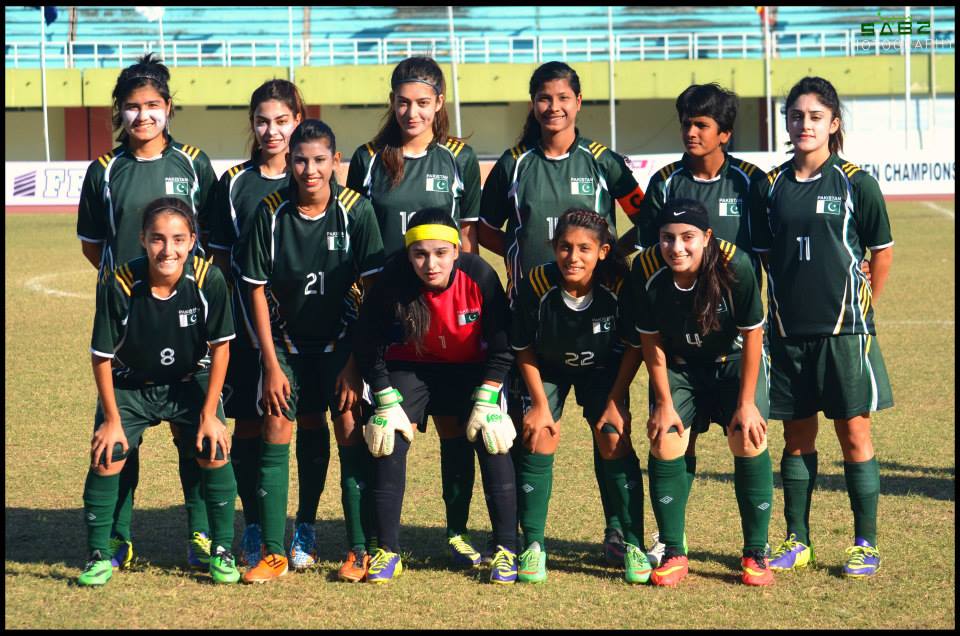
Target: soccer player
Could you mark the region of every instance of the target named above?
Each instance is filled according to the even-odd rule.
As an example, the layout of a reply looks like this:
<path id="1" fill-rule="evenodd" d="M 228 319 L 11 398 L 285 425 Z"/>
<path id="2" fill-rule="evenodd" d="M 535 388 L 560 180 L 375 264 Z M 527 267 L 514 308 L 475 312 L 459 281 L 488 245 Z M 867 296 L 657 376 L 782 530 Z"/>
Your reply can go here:
<path id="1" fill-rule="evenodd" d="M 639 356 L 623 356 L 622 336 L 623 331 L 621 287 L 628 269 L 605 219 L 591 209 L 573 208 L 560 215 L 553 239 L 555 260 L 532 269 L 517 285 L 517 299 L 513 302 L 511 342 L 524 387 L 522 448 L 518 460 L 519 515 L 526 548 L 520 556 L 519 581 L 539 584 L 547 579 L 545 533 L 547 510 L 551 494 L 554 457 L 560 438 L 560 417 L 569 391 L 573 388 L 600 455 L 600 475 L 605 482 L 611 508 L 623 525 L 625 578 L 628 583 L 646 583 L 651 571 L 643 549 L 643 484 L 638 460 L 630 442 L 630 420 L 627 390 L 639 366 Z"/>
<path id="2" fill-rule="evenodd" d="M 579 76 L 569 65 L 556 61 L 543 64 L 534 71 L 529 82 L 531 107 L 518 145 L 504 152 L 493 168 L 484 185 L 480 209 L 479 237 L 481 245 L 505 257 L 508 297 L 514 302 L 518 283 L 530 269 L 554 258 L 552 243 L 559 213 L 572 207 L 594 210 L 604 218 L 615 236 L 615 199 L 635 224 L 643 194 L 624 158 L 603 145 L 582 136 L 575 124 L 582 102 Z M 604 551 L 610 564 L 622 564 L 624 553 L 622 522 L 613 511 L 601 472 L 599 451 L 594 448 L 594 466 L 606 520 Z M 517 414 L 515 386 L 511 388 L 511 412 Z M 506 221 L 506 234 L 500 229 Z"/>
<path id="3" fill-rule="evenodd" d="M 843 143 L 841 104 L 835 88 L 824 78 L 806 77 L 793 86 L 786 100 L 786 123 L 794 158 L 769 172 L 750 197 L 750 228 L 753 247 L 767 263 L 771 362 L 771 418 L 784 420 L 785 447 L 781 464 L 787 537 L 775 550 L 770 565 L 775 571 L 802 568 L 815 560 L 809 526 L 809 513 L 817 472 L 818 411 L 833 420 L 844 458 L 844 473 L 854 518 L 854 540 L 842 572 L 849 577 L 870 577 L 881 567 L 877 544 L 877 511 L 880 489 L 879 469 L 871 436 L 871 412 L 893 406 L 892 392 L 876 334 L 873 303 L 885 286 L 893 258 L 893 241 L 884 200 L 876 179 L 839 156 Z M 869 249 L 870 279 L 858 266 Z"/>
<path id="4" fill-rule="evenodd" d="M 182 450 L 199 466 L 206 513 L 210 518 L 212 547 L 208 570 L 215 583 L 236 583 L 240 577 L 231 552 L 236 485 L 229 459 L 230 446 L 220 396 L 229 357 L 228 341 L 235 337 L 227 287 L 220 271 L 192 252 L 197 239 L 194 215 L 187 202 L 169 196 L 148 203 L 142 213 L 141 245 L 147 253 L 111 270 L 105 268 L 98 289 L 91 350 L 98 400 L 89 468 L 83 494 L 90 558 L 77 581 L 82 586 L 101 586 L 111 579 L 110 527 L 119 498 L 120 474 L 130 450 L 139 446 L 144 430 L 166 419 L 180 426 Z"/>
<path id="5" fill-rule="evenodd" d="M 259 397 L 264 409 L 264 436 L 259 468 L 259 502 L 265 554 L 257 565 L 244 573 L 243 580 L 248 583 L 271 581 L 288 573 L 288 564 L 283 548 L 288 488 L 289 447 L 293 422 L 318 421 L 329 407 L 339 445 L 363 448 L 356 404 L 360 383 L 351 354 L 346 329 L 360 302 L 354 283 L 381 270 L 384 253 L 372 207 L 358 192 L 339 186 L 332 177 L 340 161 L 333 132 L 324 122 L 308 118 L 297 127 L 290 138 L 288 164 L 293 172 L 290 187 L 265 197 L 236 250 L 241 278 L 250 285 L 250 305 L 261 355 L 262 389 Z M 359 491 L 344 494 L 345 519 L 360 579 L 367 561 Z M 312 526 L 314 520 L 301 518 L 296 521 Z"/>
<path id="6" fill-rule="evenodd" d="M 460 226 L 461 251 L 477 254 L 479 249 L 476 233 L 481 193 L 479 166 L 474 150 L 462 140 L 450 136 L 445 104 L 445 83 L 442 71 L 433 59 L 426 57 L 410 57 L 399 63 L 392 72 L 390 102 L 381 129 L 373 140 L 357 149 L 350 161 L 347 186 L 368 196 L 373 206 L 384 243 L 385 257 L 405 251 L 404 236 L 416 211 L 432 207 L 444 208 Z M 477 567 L 482 555 L 471 545 L 467 527 L 475 475 L 472 446 L 464 439 L 462 427 L 453 419 L 435 420 L 441 447 L 441 467 L 450 559 L 455 567 Z M 426 420 L 418 422 L 421 432 L 426 430 Z M 448 429 L 441 421 L 452 424 Z"/>
<path id="7" fill-rule="evenodd" d="M 723 426 L 734 461 L 734 483 L 744 537 L 741 580 L 747 585 L 769 585 L 774 581 L 765 554 L 773 491 L 772 471 L 766 438 L 766 420 L 769 409 L 767 357 L 763 349 L 763 307 L 752 261 L 740 248 L 714 236 L 706 206 L 687 197 L 668 200 L 655 219 L 660 241 L 636 257 L 630 277 L 634 328 L 638 333 L 650 379 L 650 416 L 646 430 L 651 443 L 648 468 L 651 500 L 665 552 L 650 578 L 655 585 L 674 586 L 689 573 L 684 536 L 685 513 L 690 487 L 683 456 L 692 430 L 714 421 Z"/>
<path id="8" fill-rule="evenodd" d="M 516 489 L 513 464 L 508 453 L 516 434 L 512 421 L 501 409 L 500 389 L 512 362 L 507 333 L 509 315 L 505 295 L 494 269 L 477 255 L 460 252 L 457 224 L 444 209 L 430 208 L 417 211 L 405 234 L 406 251 L 394 254 L 362 305 L 356 343 L 358 366 L 373 391 L 376 411 L 364 427 L 364 436 L 376 462 L 376 500 L 379 547 L 369 566 L 367 582 L 386 583 L 403 573 L 399 542 L 399 526 L 405 486 L 406 457 L 414 434 L 410 422 L 419 422 L 429 413 L 446 430 L 458 430 L 466 446 L 477 453 L 496 547 L 492 558 L 490 578 L 492 583 L 513 584 L 517 579 L 516 540 Z"/>
<path id="9" fill-rule="evenodd" d="M 169 87 L 169 70 L 152 54 L 148 53 L 120 73 L 113 91 L 113 123 L 119 145 L 90 164 L 83 182 L 78 212 L 77 231 L 85 258 L 102 274 L 145 253 L 139 238 L 145 205 L 158 197 L 171 196 L 183 200 L 193 212 L 198 224 L 197 250 L 202 254 L 200 244 L 207 227 L 206 210 L 216 178 L 207 155 L 198 148 L 175 141 L 169 134 L 169 122 L 175 113 Z M 208 567 L 210 553 L 210 527 L 200 486 L 201 472 L 191 455 L 189 438 L 180 439 L 175 424 L 170 424 L 178 451 L 180 476 L 188 518 L 188 563 L 194 567 Z M 134 555 L 130 526 L 134 496 L 139 474 L 139 453 L 135 446 L 128 455 L 121 474 L 120 499 L 112 531 L 111 554 L 116 567 L 127 567 Z"/>
<path id="10" fill-rule="evenodd" d="M 761 273 L 759 259 L 749 249 L 746 208 L 752 183 L 765 177 L 763 171 L 754 165 L 730 155 L 726 150 L 732 136 L 737 112 L 738 100 L 736 95 L 714 83 L 688 86 L 677 98 L 675 105 L 678 117 L 684 153 L 680 159 L 664 167 L 652 176 L 646 190 L 639 215 L 643 221 L 621 237 L 620 245 L 624 252 L 633 251 L 635 243 L 639 248 L 656 247 L 660 241 L 655 223 L 658 214 L 670 200 L 680 198 L 693 199 L 703 204 L 707 211 L 711 230 L 716 238 L 735 244 L 753 261 L 759 284 Z M 706 432 L 709 422 L 695 425 L 690 432 L 685 458 L 687 477 L 692 487 L 696 471 L 696 443 L 699 432 Z M 654 533 L 654 545 L 648 554 L 652 564 L 659 565 L 665 546 Z"/>

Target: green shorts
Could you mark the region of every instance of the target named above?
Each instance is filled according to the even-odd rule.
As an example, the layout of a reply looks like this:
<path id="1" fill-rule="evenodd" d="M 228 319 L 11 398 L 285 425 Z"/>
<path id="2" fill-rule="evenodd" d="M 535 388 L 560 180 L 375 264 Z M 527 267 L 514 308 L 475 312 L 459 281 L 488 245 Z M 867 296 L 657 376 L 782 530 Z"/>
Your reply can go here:
<path id="1" fill-rule="evenodd" d="M 737 357 L 720 362 L 669 364 L 667 370 L 669 384 L 674 407 L 685 427 L 698 434 L 705 433 L 712 421 L 719 424 L 727 435 L 727 428 L 736 410 L 740 387 L 741 357 Z M 765 352 L 761 359 L 754 401 L 762 417 L 767 420 L 769 416 L 770 406 L 769 391 L 770 387 L 769 372 L 770 361 Z M 650 408 L 652 413 L 654 402 L 652 386 L 650 392 Z"/>
<path id="2" fill-rule="evenodd" d="M 335 392 L 336 378 L 346 365 L 350 352 L 346 347 L 329 352 L 313 354 L 291 354 L 277 347 L 276 352 L 278 361 L 290 384 L 291 395 L 286 399 L 289 409 L 282 411 L 287 420 L 294 421 L 298 414 L 322 414 L 329 408 L 332 417 L 337 417 L 342 413 L 338 408 Z M 262 416 L 262 376 L 257 393 L 258 412 Z"/>
<path id="3" fill-rule="evenodd" d="M 771 417 L 782 420 L 802 419 L 822 411 L 828 419 L 844 419 L 893 406 L 892 391 L 878 341 L 874 335 L 849 335 L 784 338 L 771 332 Z"/>
<path id="4" fill-rule="evenodd" d="M 258 409 L 257 398 L 260 391 L 259 386 L 261 381 L 260 360 L 260 351 L 243 342 L 239 337 L 230 343 L 230 359 L 223 390 L 223 397 L 224 409 L 227 417 L 250 420 L 258 419 L 262 416 Z"/>
<path id="5" fill-rule="evenodd" d="M 554 421 L 560 420 L 565 402 L 571 388 L 575 390 L 577 404 L 582 407 L 582 415 L 591 425 L 597 422 L 606 408 L 606 398 L 615 381 L 619 365 L 617 361 L 617 365 L 595 369 L 589 372 L 575 375 L 557 372 L 541 368 L 541 377 L 548 402 Z M 511 401 L 519 402 L 520 412 L 525 414 L 532 406 L 532 401 L 520 374 L 516 370 L 515 375 L 516 380 L 511 387 L 511 391 L 517 393 L 511 397 Z"/>
<path id="6" fill-rule="evenodd" d="M 152 385 L 140 388 L 114 388 L 114 393 L 120 415 L 122 426 L 130 449 L 136 449 L 140 444 L 145 430 L 165 420 L 178 426 L 182 438 L 190 441 L 186 450 L 189 457 L 195 449 L 194 441 L 199 425 L 201 411 L 206 398 L 209 381 L 209 372 L 197 374 L 185 381 L 168 384 Z M 95 432 L 105 422 L 102 406 L 98 398 L 94 428 Z M 126 457 L 120 446 L 115 444 L 111 461 L 119 461 Z M 217 414 L 221 421 L 225 420 L 222 401 L 218 401 Z M 225 459 L 218 446 L 215 459 Z"/>

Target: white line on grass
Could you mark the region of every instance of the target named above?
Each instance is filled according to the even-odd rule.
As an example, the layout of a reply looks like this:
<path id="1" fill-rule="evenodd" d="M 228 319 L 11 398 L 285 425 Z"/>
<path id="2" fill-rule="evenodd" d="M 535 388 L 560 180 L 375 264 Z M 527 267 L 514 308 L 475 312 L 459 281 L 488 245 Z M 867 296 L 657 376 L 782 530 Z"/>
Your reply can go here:
<path id="1" fill-rule="evenodd" d="M 930 209 L 935 211 L 948 218 L 955 221 L 955 213 L 945 207 L 938 204 L 934 202 L 928 201 L 923 201 L 923 204 Z"/>
<path id="2" fill-rule="evenodd" d="M 47 280 L 66 275 L 71 275 L 81 273 L 88 273 L 90 270 L 82 270 L 82 272 L 78 271 L 68 272 L 59 272 L 33 277 L 25 281 L 24 287 L 30 290 L 57 297 L 62 297 L 86 299 L 93 299 L 96 297 L 92 294 L 87 294 L 65 291 L 50 287 L 45 284 Z"/>

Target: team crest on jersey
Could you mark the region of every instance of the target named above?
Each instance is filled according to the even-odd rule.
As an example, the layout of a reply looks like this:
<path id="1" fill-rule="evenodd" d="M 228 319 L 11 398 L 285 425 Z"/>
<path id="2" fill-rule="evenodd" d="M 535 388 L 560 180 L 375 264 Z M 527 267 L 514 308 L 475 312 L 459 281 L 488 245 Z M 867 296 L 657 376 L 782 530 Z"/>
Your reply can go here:
<path id="1" fill-rule="evenodd" d="M 593 179 L 588 177 L 584 178 L 577 178 L 575 177 L 570 179 L 570 193 L 573 195 L 592 195 L 595 193 L 595 189 Z"/>
<path id="2" fill-rule="evenodd" d="M 182 177 L 165 177 L 165 193 L 169 195 L 189 196 L 190 192 L 190 184 L 189 179 Z"/>
<path id="3" fill-rule="evenodd" d="M 426 182 L 425 189 L 429 192 L 441 192 L 445 193 L 450 191 L 450 180 L 447 175 L 433 174 L 426 174 Z"/>
<path id="4" fill-rule="evenodd" d="M 346 249 L 346 235 L 342 232 L 327 232 L 326 234 L 328 251 L 341 251 Z"/>
<path id="5" fill-rule="evenodd" d="M 719 217 L 740 217 L 742 208 L 742 200 L 738 198 L 719 198 L 718 202 L 719 206 Z"/>
<path id="6" fill-rule="evenodd" d="M 185 310 L 179 310 L 178 315 L 180 327 L 185 328 L 189 327 L 197 323 L 198 317 L 198 307 Z"/>
<path id="7" fill-rule="evenodd" d="M 459 326 L 464 326 L 478 321 L 480 317 L 480 309 L 468 309 L 468 310 L 457 311 L 457 322 Z"/>
<path id="8" fill-rule="evenodd" d="M 613 320 L 613 316 L 608 316 L 595 319 L 592 320 L 592 334 L 608 333 L 612 330 Z"/>
<path id="9" fill-rule="evenodd" d="M 817 214 L 835 215 L 841 215 L 843 211 L 843 201 L 841 197 L 833 195 L 819 195 L 818 197 L 816 211 Z"/>

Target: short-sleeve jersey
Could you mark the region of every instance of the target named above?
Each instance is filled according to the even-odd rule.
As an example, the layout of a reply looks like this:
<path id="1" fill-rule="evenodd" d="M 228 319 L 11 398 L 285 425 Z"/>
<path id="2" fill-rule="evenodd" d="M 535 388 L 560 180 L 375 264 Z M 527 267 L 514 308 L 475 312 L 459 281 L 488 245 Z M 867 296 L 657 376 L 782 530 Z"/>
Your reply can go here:
<path id="1" fill-rule="evenodd" d="M 290 353 L 322 353 L 347 343 L 345 314 L 353 285 L 361 277 L 378 272 L 383 265 L 383 248 L 372 207 L 359 193 L 331 182 L 331 195 L 327 210 L 314 218 L 300 213 L 291 197 L 291 187 L 268 195 L 259 206 L 249 232 L 245 234 L 238 249 L 241 278 L 252 285 L 264 285 L 269 308 L 273 341 Z"/>
<path id="2" fill-rule="evenodd" d="M 234 338 L 234 327 L 226 282 L 220 270 L 199 256 L 190 256 L 184 267 L 184 271 L 173 292 L 166 298 L 159 298 L 151 291 L 146 257 L 140 257 L 103 274 L 98 288 L 91 348 L 91 352 L 99 357 L 112 358 L 112 369 L 115 385 L 120 388 L 136 388 L 151 384 L 167 384 L 186 379 L 196 372 L 208 369 L 210 364 L 209 345 Z"/>
<path id="3" fill-rule="evenodd" d="M 875 334 L 871 285 L 859 267 L 866 250 L 890 247 L 893 243 L 888 215 L 878 183 L 872 176 L 833 153 L 824 164 L 819 175 L 809 180 L 797 180 L 791 160 L 769 172 L 764 180 L 757 183 L 750 204 L 750 231 L 753 250 L 768 253 L 768 306 L 771 321 L 781 336 L 818 336 L 848 334 Z"/>
<path id="4" fill-rule="evenodd" d="M 82 241 L 103 244 L 101 270 L 110 269 L 145 254 L 139 239 L 143 212 L 148 203 L 160 197 L 176 197 L 188 202 L 197 216 L 200 233 L 208 229 L 207 208 L 216 177 L 207 155 L 198 148 L 171 140 L 160 156 L 154 159 L 139 159 L 122 145 L 89 164 L 82 187 L 77 219 L 77 234 Z"/>
<path id="5" fill-rule="evenodd" d="M 742 352 L 742 337 L 739 331 L 763 327 L 763 305 L 752 262 L 747 254 L 733 244 L 723 240 L 718 240 L 719 249 L 735 279 L 732 289 L 721 297 L 717 310 L 720 329 L 703 335 L 692 309 L 696 288 L 682 289 L 676 285 L 671 271 L 657 246 L 644 250 L 634 260 L 630 276 L 630 292 L 633 296 L 631 316 L 633 334 L 629 336 L 631 344 L 639 343 L 639 334 L 659 333 L 664 350 L 670 357 L 692 362 L 720 361 Z"/>
<path id="6" fill-rule="evenodd" d="M 566 376 L 586 374 L 596 369 L 618 365 L 623 349 L 624 332 L 621 317 L 621 302 L 620 293 L 624 282 L 621 278 L 611 287 L 596 282 L 592 287 L 593 298 L 580 310 L 573 310 L 563 299 L 562 276 L 555 261 L 533 267 L 517 285 L 518 295 L 511 308 L 512 313 L 510 343 L 513 349 L 521 350 L 533 347 L 541 371 L 546 370 Z"/>
<path id="7" fill-rule="evenodd" d="M 351 159 L 348 172 L 347 186 L 363 194 L 372 202 L 387 256 L 404 249 L 404 235 L 409 222 L 417 211 L 430 207 L 446 209 L 457 223 L 474 221 L 478 220 L 481 191 L 479 164 L 473 149 L 461 141 L 449 138 L 445 144 L 432 143 L 422 155 L 404 157 L 404 171 L 402 180 L 393 187 L 380 152 L 375 150 L 372 141 L 358 148 Z"/>
<path id="8" fill-rule="evenodd" d="M 679 198 L 688 198 L 701 202 L 706 208 L 711 228 L 716 237 L 734 243 L 749 254 L 750 245 L 747 224 L 747 209 L 752 182 L 765 178 L 763 171 L 753 164 L 727 154 L 718 175 L 713 179 L 705 180 L 694 177 L 689 165 L 689 158 L 685 153 L 680 160 L 667 165 L 652 176 L 641 204 L 639 234 L 639 244 L 644 248 L 657 244 L 659 236 L 653 221 L 668 201 Z"/>
<path id="9" fill-rule="evenodd" d="M 509 295 L 514 298 L 514 286 L 532 267 L 555 259 L 551 242 L 558 219 L 563 212 L 572 207 L 581 207 L 595 211 L 605 218 L 615 235 L 615 199 L 619 200 L 630 218 L 635 220 L 643 194 L 624 158 L 601 144 L 578 135 L 567 153 L 558 157 L 547 157 L 539 146 L 529 148 L 521 144 L 504 152 L 491 171 L 484 185 L 480 209 L 481 221 L 498 230 L 506 222 L 506 260 Z"/>

